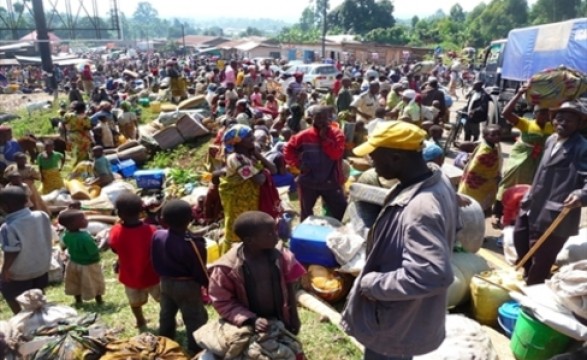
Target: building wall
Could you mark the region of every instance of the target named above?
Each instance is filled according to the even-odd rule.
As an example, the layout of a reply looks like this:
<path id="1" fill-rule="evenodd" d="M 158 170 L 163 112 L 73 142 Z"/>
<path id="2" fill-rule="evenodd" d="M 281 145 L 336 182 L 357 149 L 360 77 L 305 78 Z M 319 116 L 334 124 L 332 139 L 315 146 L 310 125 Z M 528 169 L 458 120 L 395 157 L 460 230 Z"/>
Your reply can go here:
<path id="1" fill-rule="evenodd" d="M 243 52 L 243 56 L 248 58 L 250 59 L 260 57 L 268 57 L 266 58 L 272 57 L 272 53 L 280 53 L 280 57 L 283 57 L 285 52 L 280 48 L 276 47 L 259 46 L 257 47 L 252 49 L 252 50 L 245 52 Z"/>

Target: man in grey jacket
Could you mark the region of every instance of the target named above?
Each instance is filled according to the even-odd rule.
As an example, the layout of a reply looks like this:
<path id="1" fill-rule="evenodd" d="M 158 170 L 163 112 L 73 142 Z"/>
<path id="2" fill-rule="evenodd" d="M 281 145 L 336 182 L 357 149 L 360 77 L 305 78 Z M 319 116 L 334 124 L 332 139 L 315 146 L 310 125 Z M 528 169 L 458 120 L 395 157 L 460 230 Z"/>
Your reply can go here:
<path id="1" fill-rule="evenodd" d="M 368 142 L 354 149 L 356 156 L 370 156 L 378 175 L 387 179 L 398 179 L 400 183 L 392 189 L 381 211 L 370 232 L 367 243 L 367 259 L 363 270 L 355 282 L 343 315 L 342 324 L 346 331 L 366 347 L 364 360 L 403 360 L 431 352 L 440 346 L 445 337 L 445 322 L 447 302 L 447 290 L 453 280 L 450 259 L 457 228 L 458 214 L 457 196 L 449 181 L 436 165 L 427 165 L 422 155 L 426 133 L 417 126 L 403 122 L 392 121 L 381 125 L 369 138 Z"/>

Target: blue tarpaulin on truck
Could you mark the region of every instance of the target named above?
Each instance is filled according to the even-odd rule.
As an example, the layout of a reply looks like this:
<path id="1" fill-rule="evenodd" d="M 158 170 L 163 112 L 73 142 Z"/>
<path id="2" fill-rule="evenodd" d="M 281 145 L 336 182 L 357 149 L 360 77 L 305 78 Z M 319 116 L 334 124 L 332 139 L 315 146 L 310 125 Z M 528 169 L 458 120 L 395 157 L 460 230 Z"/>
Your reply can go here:
<path id="1" fill-rule="evenodd" d="M 587 73 L 587 18 L 580 18 L 562 22 L 512 30 L 508 36 L 504 57 L 502 73 L 502 79 L 521 81 L 526 81 L 538 72 L 561 65 Z"/>

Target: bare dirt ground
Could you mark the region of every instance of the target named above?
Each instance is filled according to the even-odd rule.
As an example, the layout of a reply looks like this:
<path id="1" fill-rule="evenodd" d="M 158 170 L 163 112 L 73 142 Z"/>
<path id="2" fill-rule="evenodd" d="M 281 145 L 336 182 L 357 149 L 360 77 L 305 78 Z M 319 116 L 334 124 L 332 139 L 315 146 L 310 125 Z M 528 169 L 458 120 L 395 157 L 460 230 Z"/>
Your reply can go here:
<path id="1" fill-rule="evenodd" d="M 13 113 L 22 108 L 29 102 L 52 101 L 54 97 L 45 93 L 39 93 L 37 94 L 2 94 L 0 97 L 0 112 Z"/>

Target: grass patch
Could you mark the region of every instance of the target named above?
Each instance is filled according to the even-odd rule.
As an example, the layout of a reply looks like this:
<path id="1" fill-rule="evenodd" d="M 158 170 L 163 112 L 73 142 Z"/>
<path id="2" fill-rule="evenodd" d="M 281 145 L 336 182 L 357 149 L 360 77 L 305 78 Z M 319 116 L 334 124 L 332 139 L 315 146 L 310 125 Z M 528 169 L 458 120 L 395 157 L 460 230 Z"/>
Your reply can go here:
<path id="1" fill-rule="evenodd" d="M 105 303 L 99 307 L 94 301 L 85 302 L 77 311 L 80 315 L 93 312 L 97 313 L 102 321 L 110 327 L 121 331 L 119 338 L 123 339 L 138 335 L 138 330 L 134 327 L 135 321 L 128 304 L 123 285 L 118 282 L 117 276 L 112 270 L 116 255 L 109 251 L 102 254 L 102 265 L 106 283 L 106 293 L 104 297 Z M 362 355 L 333 324 L 320 322 L 320 317 L 312 312 L 300 308 L 300 314 L 303 326 L 300 335 L 308 359 L 333 360 L 360 360 Z M 74 307 L 74 299 L 64 294 L 63 284 L 50 286 L 47 290 L 47 297 L 49 301 Z M 145 316 L 149 321 L 148 325 L 149 331 L 157 334 L 159 310 L 159 305 L 151 299 L 143 309 Z M 3 300 L 0 304 L 0 319 L 5 320 L 11 317 L 11 312 Z M 178 327 L 177 338 L 178 342 L 187 348 L 185 327 Z M 218 318 L 217 312 L 210 306 L 206 306 L 210 320 Z M 178 318 L 182 317 L 178 313 Z"/>
<path id="2" fill-rule="evenodd" d="M 362 358 L 362 354 L 356 348 L 336 326 L 329 323 L 320 322 L 320 316 L 300 307 L 300 315 L 303 326 L 300 335 L 308 359 L 333 360 L 358 360 Z M 106 282 L 105 304 L 98 306 L 93 301 L 87 302 L 77 309 L 80 314 L 95 312 L 105 324 L 114 329 L 120 329 L 120 339 L 132 337 L 138 334 L 138 330 L 134 327 L 135 321 L 127 301 L 123 286 L 117 281 L 117 276 L 112 269 L 117 256 L 110 252 L 102 253 L 102 265 Z M 146 164 L 145 168 L 176 168 L 196 171 L 203 169 L 211 136 L 207 136 L 182 145 L 173 150 L 157 152 L 151 160 Z M 10 123 L 15 137 L 20 137 L 30 131 L 36 135 L 45 135 L 53 133 L 50 123 L 50 119 L 58 115 L 59 106 L 55 105 L 52 109 L 35 112 L 30 118 L 24 109 L 15 112 L 22 117 Z M 47 297 L 50 302 L 74 306 L 74 299 L 64 294 L 63 284 L 50 286 L 47 290 Z M 146 317 L 149 321 L 149 331 L 157 334 L 159 310 L 159 305 L 151 299 L 143 309 Z M 141 123 L 147 123 L 158 117 L 148 108 L 141 108 Z M 4 301 L 0 301 L 0 319 L 5 320 L 13 316 Z M 187 344 L 184 326 L 178 328 L 177 339 L 185 348 Z M 217 312 L 210 306 L 207 307 L 210 320 L 218 318 Z"/>

